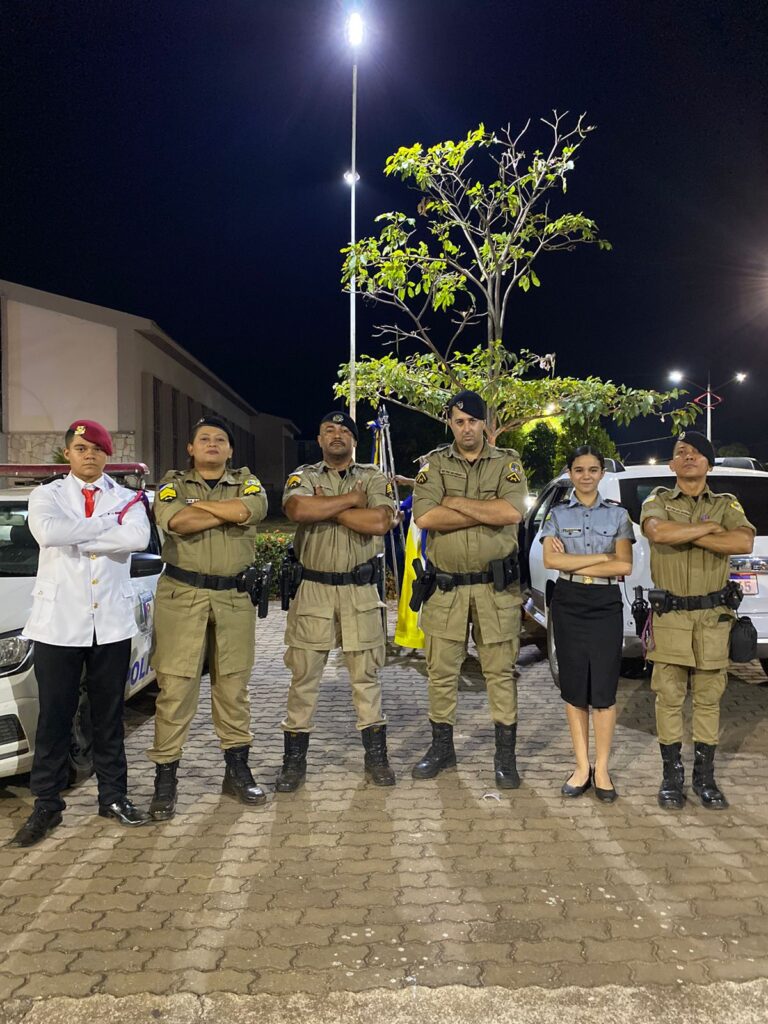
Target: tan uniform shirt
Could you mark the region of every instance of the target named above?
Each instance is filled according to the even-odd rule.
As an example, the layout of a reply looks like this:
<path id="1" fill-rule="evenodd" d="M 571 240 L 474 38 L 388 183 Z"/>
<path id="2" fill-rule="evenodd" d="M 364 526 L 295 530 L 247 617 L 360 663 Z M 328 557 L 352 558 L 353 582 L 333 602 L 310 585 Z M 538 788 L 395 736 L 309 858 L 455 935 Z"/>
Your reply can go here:
<path id="1" fill-rule="evenodd" d="M 453 444 L 433 451 L 417 476 L 412 513 L 418 518 L 439 504 L 446 495 L 482 500 L 502 498 L 524 514 L 527 485 L 519 454 L 515 450 L 498 448 L 485 443 L 479 457 L 471 463 L 460 455 Z M 519 633 L 520 592 L 517 584 L 500 593 L 494 590 L 491 583 L 456 587 L 453 591 L 443 592 L 437 590 L 423 607 L 421 625 L 425 633 L 455 640 L 465 640 L 471 598 L 476 601 L 481 619 L 485 643 L 504 642 Z M 518 525 L 497 526 L 479 525 L 446 533 L 429 529 L 427 544 L 427 559 L 441 570 L 449 572 L 485 571 L 490 562 L 517 552 Z"/>
<path id="2" fill-rule="evenodd" d="M 267 500 L 260 482 L 247 467 L 227 470 L 212 489 L 196 470 L 171 471 L 164 476 L 157 489 L 154 504 L 155 520 L 164 534 L 162 554 L 165 562 L 189 571 L 220 576 L 234 576 L 253 561 L 256 524 L 266 516 Z M 197 588 L 163 576 L 158 586 L 155 634 L 152 661 L 154 670 L 180 676 L 194 676 L 199 665 L 209 619 L 213 613 L 217 624 L 216 638 L 219 669 L 223 675 L 248 670 L 253 660 L 254 636 L 254 611 L 249 595 L 232 590 L 218 591 Z M 243 524 L 224 524 L 189 535 L 181 535 L 170 529 L 169 523 L 178 512 L 197 501 L 241 500 L 251 514 Z"/>
<path id="3" fill-rule="evenodd" d="M 728 647 L 730 630 L 735 614 L 725 607 L 695 611 L 676 611 L 653 617 L 653 649 L 648 652 L 650 660 L 706 669 L 724 668 L 728 663 Z M 724 587 L 729 577 L 729 556 L 688 543 L 674 545 L 651 543 L 651 575 L 655 587 L 666 590 L 678 596 L 704 595 Z M 744 527 L 756 532 L 734 494 L 713 492 L 708 486 L 697 498 L 685 495 L 676 484 L 673 488 L 657 487 L 643 504 L 640 517 L 641 526 L 649 517 L 684 524 L 712 521 L 721 524 L 726 531 Z"/>
<path id="4" fill-rule="evenodd" d="M 333 592 L 338 590 L 343 651 L 368 650 L 385 643 L 379 595 L 375 585 L 360 586 L 352 585 L 337 587 L 311 581 L 303 581 L 288 611 L 285 643 L 289 646 L 312 650 L 327 651 L 336 647 Z M 294 539 L 294 550 L 299 561 L 309 569 L 325 572 L 346 572 L 382 552 L 381 537 L 360 534 L 333 521 L 299 525 Z M 327 496 L 346 494 L 362 481 L 367 498 L 367 508 L 385 507 L 394 514 L 395 505 L 390 486 L 381 471 L 374 465 L 352 463 L 343 475 L 322 461 L 315 464 L 301 466 L 287 478 L 283 495 L 283 506 L 291 496 L 314 496 L 317 487 Z"/>

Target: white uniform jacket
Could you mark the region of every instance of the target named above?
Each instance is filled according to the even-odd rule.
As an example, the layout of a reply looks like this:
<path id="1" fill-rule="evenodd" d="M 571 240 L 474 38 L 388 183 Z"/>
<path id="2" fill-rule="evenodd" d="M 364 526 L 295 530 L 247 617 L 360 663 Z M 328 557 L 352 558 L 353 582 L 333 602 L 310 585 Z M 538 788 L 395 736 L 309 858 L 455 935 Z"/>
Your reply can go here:
<path id="1" fill-rule="evenodd" d="M 134 609 L 135 599 L 130 577 L 130 553 L 146 549 L 150 538 L 150 525 L 143 501 L 135 502 L 118 525 L 118 515 L 136 496 L 136 492 L 123 487 L 104 474 L 95 484 L 98 490 L 92 518 L 86 518 L 82 481 L 71 474 L 39 487 L 30 494 L 28 525 L 40 548 L 38 572 L 34 587 L 32 611 L 23 631 L 25 637 L 50 644 L 71 647 L 89 647 L 96 640 L 100 645 L 132 637 L 137 631 Z"/>

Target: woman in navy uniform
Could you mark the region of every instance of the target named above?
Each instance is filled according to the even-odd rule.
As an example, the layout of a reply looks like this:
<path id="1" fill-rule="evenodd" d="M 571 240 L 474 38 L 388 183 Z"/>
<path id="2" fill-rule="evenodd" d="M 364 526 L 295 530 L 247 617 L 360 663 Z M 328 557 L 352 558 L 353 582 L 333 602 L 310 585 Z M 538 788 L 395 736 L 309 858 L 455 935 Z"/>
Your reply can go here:
<path id="1" fill-rule="evenodd" d="M 616 716 L 615 702 L 619 676 L 623 636 L 622 596 L 616 578 L 631 573 L 634 532 L 626 509 L 601 497 L 598 487 L 605 473 L 604 458 L 598 450 L 586 444 L 573 450 L 566 463 L 574 489 L 571 497 L 553 508 L 546 518 L 540 534 L 545 567 L 561 570 L 552 596 L 551 611 L 559 666 L 561 695 L 564 701 L 577 765 L 560 791 L 566 797 L 579 797 L 594 783 L 596 796 L 604 802 L 613 802 L 617 796 L 608 767 Z M 595 745 L 595 766 L 591 769 L 589 757 L 589 710 L 591 706 Z"/>

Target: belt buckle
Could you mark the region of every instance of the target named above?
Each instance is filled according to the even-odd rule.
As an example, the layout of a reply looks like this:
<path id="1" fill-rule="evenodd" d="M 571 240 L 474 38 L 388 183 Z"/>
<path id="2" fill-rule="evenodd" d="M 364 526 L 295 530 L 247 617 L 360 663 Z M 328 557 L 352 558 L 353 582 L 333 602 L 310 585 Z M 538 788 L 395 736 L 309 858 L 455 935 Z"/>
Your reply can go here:
<path id="1" fill-rule="evenodd" d="M 583 582 L 587 584 L 591 584 L 595 581 L 594 580 L 592 576 L 585 576 L 587 575 L 583 576 Z"/>

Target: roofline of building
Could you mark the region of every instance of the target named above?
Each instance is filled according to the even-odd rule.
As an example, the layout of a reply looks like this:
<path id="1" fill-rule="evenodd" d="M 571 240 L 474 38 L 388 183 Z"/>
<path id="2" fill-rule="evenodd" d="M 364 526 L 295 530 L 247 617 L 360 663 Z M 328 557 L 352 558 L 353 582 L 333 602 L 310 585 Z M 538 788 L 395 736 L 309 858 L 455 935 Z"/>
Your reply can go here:
<path id="1" fill-rule="evenodd" d="M 154 321 L 144 317 L 77 299 L 45 291 L 5 280 L 0 280 L 0 298 L 26 302 L 86 320 L 83 314 L 84 310 L 91 313 L 95 322 L 104 322 L 115 327 L 122 326 L 135 331 L 152 344 L 184 365 L 218 390 L 224 393 L 242 412 L 255 417 L 270 416 L 286 423 L 296 436 L 300 432 L 296 424 L 284 417 L 262 412 L 254 408 L 231 387 L 173 339 Z"/>

